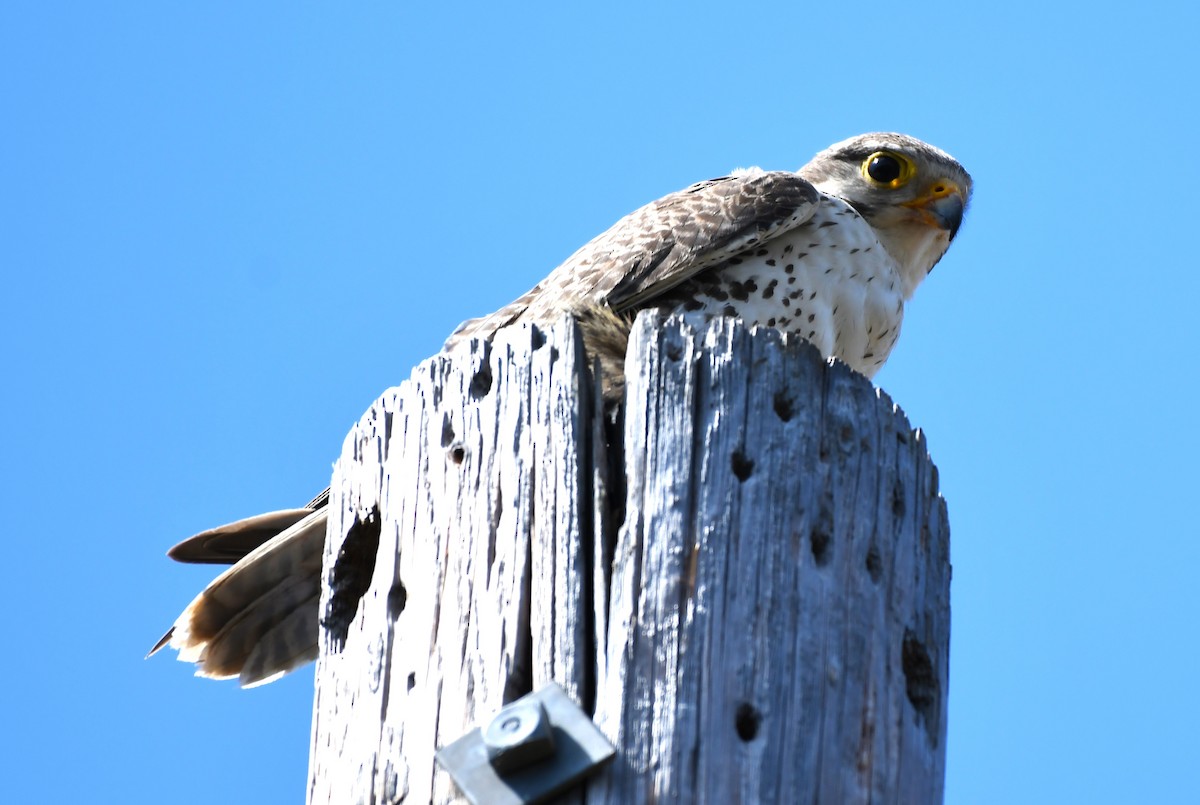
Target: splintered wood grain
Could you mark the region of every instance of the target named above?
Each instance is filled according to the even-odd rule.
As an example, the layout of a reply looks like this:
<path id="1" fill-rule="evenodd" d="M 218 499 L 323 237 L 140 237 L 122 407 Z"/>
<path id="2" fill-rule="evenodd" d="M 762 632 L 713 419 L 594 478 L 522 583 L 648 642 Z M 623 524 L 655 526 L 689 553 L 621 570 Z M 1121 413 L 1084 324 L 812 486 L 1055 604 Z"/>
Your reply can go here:
<path id="1" fill-rule="evenodd" d="M 377 505 L 382 523 L 376 562 L 345 642 L 334 641 L 323 626 L 310 765 L 309 802 L 451 802 L 458 795 L 449 777 L 434 764 L 434 751 L 464 734 L 509 701 L 554 679 L 577 700 L 589 695 L 584 683 L 595 676 L 591 634 L 591 537 L 580 532 L 591 523 L 591 466 L 584 464 L 592 425 L 585 358 L 571 322 L 544 334 L 531 327 L 510 329 L 495 339 L 423 362 L 407 382 L 385 394 L 353 429 L 335 466 L 322 612 L 337 593 L 332 572 L 355 520 Z"/>
<path id="2" fill-rule="evenodd" d="M 620 748 L 618 762 L 591 790 L 604 802 L 940 802 L 942 791 L 948 663 L 950 568 L 946 514 L 923 441 L 891 401 L 842 364 L 827 365 L 809 345 L 767 332 L 752 334 L 731 320 L 669 324 L 645 317 L 636 329 L 627 364 L 628 398 L 625 438 L 629 498 L 613 571 L 607 670 L 599 685 L 597 719 Z"/>
<path id="3" fill-rule="evenodd" d="M 727 321 L 641 315 L 630 342 L 623 438 L 609 446 L 575 325 L 514 329 L 422 363 L 407 382 L 383 395 L 349 435 L 334 472 L 310 771 L 309 802 L 449 802 L 458 799 L 453 783 L 433 762 L 436 750 L 484 722 L 504 703 L 553 679 L 586 707 L 619 750 L 613 763 L 562 802 L 612 803 L 671 802 L 937 803 L 944 777 L 949 628 L 949 528 L 925 441 L 888 397 L 842 364 L 827 364 L 808 344 Z M 368 513 L 379 510 L 378 550 L 364 563 Z"/>

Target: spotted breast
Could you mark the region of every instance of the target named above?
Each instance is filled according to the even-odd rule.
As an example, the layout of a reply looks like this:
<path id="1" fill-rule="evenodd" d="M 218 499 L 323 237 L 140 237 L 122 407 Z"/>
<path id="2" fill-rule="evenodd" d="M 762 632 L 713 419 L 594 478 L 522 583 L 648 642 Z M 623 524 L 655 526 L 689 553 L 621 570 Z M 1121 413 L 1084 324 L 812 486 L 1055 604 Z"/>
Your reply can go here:
<path id="1" fill-rule="evenodd" d="M 799 227 L 693 277 L 658 299 L 658 307 L 679 312 L 699 312 L 738 317 L 750 324 L 801 334 L 826 355 L 836 356 L 870 378 L 885 362 L 899 336 L 904 304 L 897 262 L 884 250 L 871 226 L 845 200 L 823 195 L 808 222 Z"/>

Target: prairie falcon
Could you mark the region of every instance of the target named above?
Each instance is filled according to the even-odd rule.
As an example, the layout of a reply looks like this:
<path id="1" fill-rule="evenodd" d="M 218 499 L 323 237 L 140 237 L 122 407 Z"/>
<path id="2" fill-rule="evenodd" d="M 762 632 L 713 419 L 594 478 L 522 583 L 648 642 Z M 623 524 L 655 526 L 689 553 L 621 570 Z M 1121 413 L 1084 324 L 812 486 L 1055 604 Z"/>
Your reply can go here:
<path id="1" fill-rule="evenodd" d="M 491 315 L 465 322 L 448 338 L 448 349 L 474 338 L 490 338 L 498 329 L 517 322 L 550 323 L 569 311 L 580 316 L 586 345 L 600 358 L 606 379 L 619 378 L 625 325 L 637 311 L 650 308 L 740 317 L 748 323 L 796 333 L 871 378 L 885 362 L 898 338 L 906 300 L 941 258 L 958 231 L 973 188 L 969 174 L 950 155 L 910 136 L 875 132 L 851 138 L 822 151 L 796 173 L 749 168 L 669 194 L 629 214 L 573 254 L 528 293 Z M 204 532 L 174 547 L 169 555 L 182 561 L 234 564 L 191 603 L 150 653 L 169 643 L 183 660 L 198 663 L 197 675 L 219 678 L 238 677 L 244 687 L 267 682 L 316 657 L 321 557 L 327 513 L 327 492 L 303 508 L 267 513 Z"/>

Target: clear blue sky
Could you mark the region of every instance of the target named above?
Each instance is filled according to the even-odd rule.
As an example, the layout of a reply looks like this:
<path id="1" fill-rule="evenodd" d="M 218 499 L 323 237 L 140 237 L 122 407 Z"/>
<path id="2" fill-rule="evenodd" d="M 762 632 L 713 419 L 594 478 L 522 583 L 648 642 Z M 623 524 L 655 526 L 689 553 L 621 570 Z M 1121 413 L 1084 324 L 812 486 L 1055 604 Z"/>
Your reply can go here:
<path id="1" fill-rule="evenodd" d="M 953 576 L 948 804 L 1181 802 L 1194 793 L 1200 699 L 1197 379 L 1193 364 L 1200 271 L 1194 240 L 1200 209 L 1195 6 L 1144 3 L 1105 7 L 911 5 L 880 13 L 844 5 L 696 3 L 668 11 L 641 2 L 493 4 L 91 3 L 42 2 L 0 5 L 0 330 L 7 574 L 0 592 L 6 627 L 0 677 L 5 703 L 0 801 L 300 802 L 305 790 L 312 670 L 254 691 L 192 678 L 188 665 L 142 655 L 212 572 L 169 563 L 162 551 L 189 533 L 259 511 L 303 503 L 325 484 L 345 433 L 376 396 L 436 349 L 458 321 L 505 304 L 617 217 L 661 194 L 746 164 L 795 169 L 825 145 L 862 131 L 899 129 L 953 152 L 975 176 L 977 194 L 958 242 L 911 303 L 897 352 L 877 380 L 927 433 L 951 512 Z"/>

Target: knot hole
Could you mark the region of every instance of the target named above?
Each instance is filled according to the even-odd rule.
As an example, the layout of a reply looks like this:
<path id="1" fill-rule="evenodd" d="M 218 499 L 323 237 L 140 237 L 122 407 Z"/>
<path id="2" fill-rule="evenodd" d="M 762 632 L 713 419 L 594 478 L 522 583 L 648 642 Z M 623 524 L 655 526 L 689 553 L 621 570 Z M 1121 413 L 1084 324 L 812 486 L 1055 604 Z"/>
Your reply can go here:
<path id="1" fill-rule="evenodd" d="M 738 707 L 735 714 L 735 729 L 738 736 L 743 742 L 750 742 L 758 735 L 762 718 L 761 712 L 748 702 L 743 702 Z"/>

